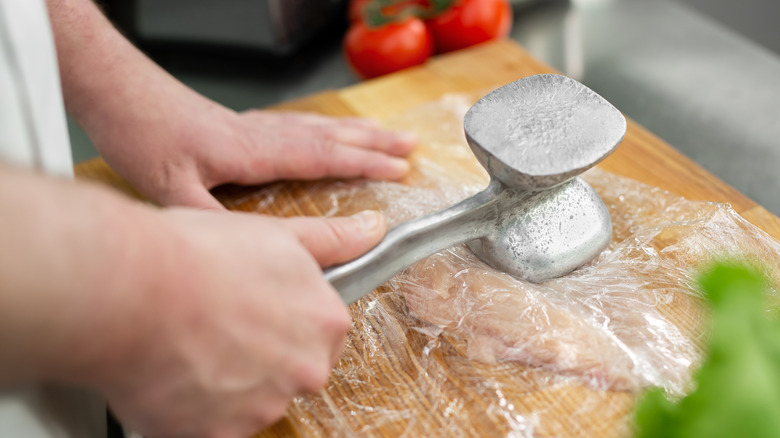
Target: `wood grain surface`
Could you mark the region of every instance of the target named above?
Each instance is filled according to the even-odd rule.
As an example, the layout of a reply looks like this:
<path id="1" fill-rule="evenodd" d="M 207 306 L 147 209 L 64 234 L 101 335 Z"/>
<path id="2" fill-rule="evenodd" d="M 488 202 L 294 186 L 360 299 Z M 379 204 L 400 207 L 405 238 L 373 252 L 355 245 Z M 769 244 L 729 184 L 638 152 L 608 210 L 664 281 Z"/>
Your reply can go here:
<path id="1" fill-rule="evenodd" d="M 428 375 L 431 368 L 420 364 L 418 352 L 425 347 L 425 336 L 398 323 L 368 319 L 355 319 L 364 326 L 356 329 L 371 332 L 379 339 L 403 335 L 405 343 L 388 343 L 391 347 L 377 354 L 358 337 L 351 337 L 344 361 L 370 358 L 376 373 L 360 377 L 366 380 L 351 385 L 347 376 L 334 372 L 326 390 L 297 405 L 282 421 L 257 436 L 338 436 L 342 433 L 332 425 L 348 425 L 350 430 L 362 431 L 354 436 L 448 436 L 441 429 L 453 428 L 455 436 L 507 436 L 513 429 L 517 436 L 619 436 L 627 432 L 622 422 L 633 405 L 634 396 L 628 392 L 590 390 L 581 385 L 560 385 L 533 389 L 534 381 L 528 370 L 509 364 L 488 366 L 473 362 L 459 362 L 457 357 L 435 353 L 429 359 L 437 364 L 438 376 Z M 423 66 L 362 83 L 342 90 L 327 91 L 301 99 L 276 105 L 273 109 L 310 111 L 337 116 L 363 116 L 384 119 L 405 112 L 452 92 L 484 93 L 519 78 L 533 74 L 553 72 L 511 41 L 501 41 L 480 46 L 432 59 Z M 776 238 L 780 238 L 780 219 L 720 180 L 635 123 L 630 120 L 625 140 L 615 153 L 598 166 L 602 169 L 646 183 L 689 199 L 730 203 L 738 213 Z M 535 412 L 537 424 L 530 434 L 516 434 L 522 424 L 509 422 L 483 401 L 485 389 L 458 377 L 464 374 L 490 374 L 491 379 L 527 380 L 528 387 L 521 393 L 502 395 L 516 405 L 518 411 Z M 310 193 L 306 183 L 288 182 L 275 185 L 274 201 L 260 212 L 279 215 L 323 215 L 326 206 Z M 77 177 L 107 184 L 131 196 L 139 196 L 101 160 L 97 159 L 76 166 Z M 231 187 L 218 188 L 214 193 L 222 202 L 240 210 L 245 200 L 258 188 Z M 405 413 L 403 420 L 376 423 L 382 415 L 346 415 L 334 419 L 334 412 L 356 412 L 348 405 L 358 399 L 362 406 L 377 410 L 387 409 L 387 416 Z M 582 404 L 599 402 L 599 416 L 589 415 Z M 388 297 L 382 304 L 391 309 L 404 305 Z M 458 409 L 447 411 L 454 406 L 441 406 L 436 400 L 451 400 Z M 353 315 L 361 313 L 362 303 L 352 305 Z M 455 342 L 447 348 L 458 348 Z M 448 371 L 457 368 L 458 373 Z"/>

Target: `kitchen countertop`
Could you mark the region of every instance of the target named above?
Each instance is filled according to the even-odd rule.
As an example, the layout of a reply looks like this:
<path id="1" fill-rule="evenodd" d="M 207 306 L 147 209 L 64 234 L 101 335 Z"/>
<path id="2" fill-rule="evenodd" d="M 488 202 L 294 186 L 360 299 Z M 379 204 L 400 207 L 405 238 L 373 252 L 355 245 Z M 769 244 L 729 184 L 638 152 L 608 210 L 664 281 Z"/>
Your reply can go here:
<path id="1" fill-rule="evenodd" d="M 780 214 L 780 198 L 775 195 L 780 185 L 780 125 L 777 121 L 780 110 L 780 58 L 774 53 L 733 32 L 695 11 L 675 2 L 602 0 L 561 2 L 520 17 L 512 35 L 534 55 L 594 89 L 627 114 L 700 164 L 774 212 Z"/>
<path id="2" fill-rule="evenodd" d="M 780 174 L 776 170 L 780 161 L 780 124 L 776 123 L 780 93 L 780 57 L 690 9 L 672 1 L 614 0 L 549 0 L 529 8 L 518 8 L 511 36 L 539 59 L 582 82 L 601 94 L 624 112 L 688 156 L 776 214 L 780 212 L 780 198 L 773 195 L 780 183 Z M 341 88 L 358 82 L 341 55 L 338 32 L 322 39 L 295 58 L 281 60 L 260 58 L 215 58 L 196 53 L 173 53 L 165 50 L 152 50 L 152 56 L 183 81 L 208 97 L 237 110 L 270 105 L 327 89 Z M 83 132 L 71 124 L 76 162 L 93 157 L 95 153 Z"/>

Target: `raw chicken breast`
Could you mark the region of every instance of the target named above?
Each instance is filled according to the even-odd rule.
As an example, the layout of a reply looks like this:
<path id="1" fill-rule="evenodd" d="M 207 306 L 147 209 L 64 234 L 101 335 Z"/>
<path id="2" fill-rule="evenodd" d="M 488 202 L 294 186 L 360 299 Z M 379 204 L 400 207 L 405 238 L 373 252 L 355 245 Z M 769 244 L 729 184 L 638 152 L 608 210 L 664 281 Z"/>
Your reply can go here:
<path id="1" fill-rule="evenodd" d="M 618 389 L 635 389 L 636 384 L 632 378 L 632 363 L 613 340 L 610 332 L 590 322 L 587 314 L 563 300 L 558 292 L 545 290 L 529 283 L 525 283 L 484 266 L 474 269 L 475 259 L 464 247 L 448 252 L 439 253 L 409 269 L 407 274 L 421 281 L 409 282 L 406 297 L 410 311 L 419 318 L 468 338 L 468 355 L 474 359 L 486 362 L 509 360 L 520 361 L 535 366 L 544 366 L 560 372 L 574 374 L 597 386 Z"/>

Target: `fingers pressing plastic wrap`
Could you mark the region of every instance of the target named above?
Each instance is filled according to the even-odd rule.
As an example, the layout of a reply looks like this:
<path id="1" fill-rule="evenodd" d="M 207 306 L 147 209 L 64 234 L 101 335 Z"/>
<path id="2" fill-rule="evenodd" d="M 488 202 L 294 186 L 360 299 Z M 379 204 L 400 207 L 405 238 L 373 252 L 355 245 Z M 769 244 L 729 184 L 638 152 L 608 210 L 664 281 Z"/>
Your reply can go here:
<path id="1" fill-rule="evenodd" d="M 448 249 L 415 264 L 352 307 L 354 322 L 346 349 L 323 392 L 296 399 L 280 428 L 315 436 L 622 436 L 629 433 L 629 417 L 637 392 L 648 386 L 661 386 L 672 394 L 683 394 L 700 357 L 706 319 L 705 307 L 695 285 L 697 270 L 715 255 L 729 255 L 762 264 L 776 285 L 780 244 L 738 216 L 728 205 L 689 201 L 633 181 L 594 169 L 583 176 L 602 196 L 613 220 L 613 242 L 596 260 L 564 277 L 538 284 L 521 281 L 488 267 L 463 246 Z M 386 122 L 389 126 L 418 132 L 422 145 L 412 158 L 415 173 L 405 182 L 335 182 L 270 186 L 243 199 L 241 208 L 284 215 L 303 214 L 344 215 L 372 207 L 383 211 L 391 225 L 440 209 L 484 188 L 488 177 L 474 159 L 463 138 L 461 120 L 474 98 L 457 94 Z"/>

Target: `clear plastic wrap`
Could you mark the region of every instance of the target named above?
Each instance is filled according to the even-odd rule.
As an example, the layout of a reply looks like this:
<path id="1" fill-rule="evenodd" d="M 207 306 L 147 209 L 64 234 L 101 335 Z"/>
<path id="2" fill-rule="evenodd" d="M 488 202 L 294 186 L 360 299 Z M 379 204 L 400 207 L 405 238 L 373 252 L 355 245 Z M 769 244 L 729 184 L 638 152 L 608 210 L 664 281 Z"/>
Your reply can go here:
<path id="1" fill-rule="evenodd" d="M 660 386 L 674 396 L 687 391 L 691 373 L 700 359 L 706 324 L 706 309 L 694 283 L 699 268 L 718 254 L 759 262 L 777 285 L 779 243 L 737 215 L 728 205 L 693 201 L 594 168 L 583 176 L 601 195 L 613 218 L 613 242 L 597 259 L 568 275 L 540 284 L 526 283 L 487 267 L 464 246 L 448 249 L 415 264 L 351 307 L 354 322 L 346 349 L 323 392 L 296 399 L 278 428 L 308 436 L 624 436 L 630 433 L 629 418 L 637 393 L 647 386 Z M 285 215 L 306 214 L 345 215 L 371 207 L 383 211 L 391 225 L 440 209 L 484 188 L 488 177 L 476 162 L 463 139 L 461 119 L 473 100 L 472 96 L 453 95 L 385 122 L 388 126 L 419 132 L 422 145 L 412 158 L 415 173 L 402 183 L 364 181 L 301 183 L 292 187 L 276 185 L 249 194 L 238 203 L 256 211 Z M 298 199 L 294 202 L 280 202 L 282 194 Z"/>

